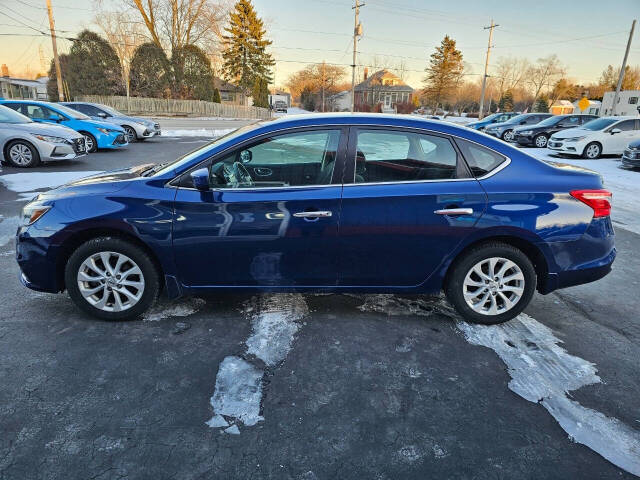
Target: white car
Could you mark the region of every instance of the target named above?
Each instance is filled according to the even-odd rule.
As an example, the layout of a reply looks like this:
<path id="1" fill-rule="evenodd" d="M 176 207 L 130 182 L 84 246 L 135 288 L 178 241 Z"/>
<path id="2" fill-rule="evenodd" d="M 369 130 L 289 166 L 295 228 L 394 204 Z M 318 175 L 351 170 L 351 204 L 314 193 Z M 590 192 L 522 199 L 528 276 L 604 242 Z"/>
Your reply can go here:
<path id="1" fill-rule="evenodd" d="M 640 117 L 616 116 L 614 117 L 604 117 L 592 120 L 580 127 L 564 130 L 553 134 L 549 140 L 547 147 L 551 150 L 564 154 L 581 156 L 590 159 L 596 159 L 605 154 L 622 155 L 626 146 L 632 141 L 640 138 Z"/>

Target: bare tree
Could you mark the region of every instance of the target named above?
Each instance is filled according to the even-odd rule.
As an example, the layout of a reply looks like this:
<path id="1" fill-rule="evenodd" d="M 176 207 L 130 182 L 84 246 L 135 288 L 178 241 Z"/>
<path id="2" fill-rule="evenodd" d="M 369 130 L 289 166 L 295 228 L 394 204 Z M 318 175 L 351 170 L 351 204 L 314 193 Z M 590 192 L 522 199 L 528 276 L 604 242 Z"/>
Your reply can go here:
<path id="1" fill-rule="evenodd" d="M 218 1 L 212 0 L 125 0 L 125 3 L 137 12 L 148 32 L 152 41 L 157 45 L 170 53 L 191 44 L 199 46 L 210 53 L 217 45 L 222 33 L 222 24 L 228 12 L 228 6 L 225 0 Z"/>
<path id="2" fill-rule="evenodd" d="M 532 86 L 533 99 L 531 105 L 533 106 L 540 95 L 545 85 L 549 90 L 556 81 L 566 74 L 566 69 L 555 54 L 544 58 L 540 58 L 528 71 L 529 82 Z"/>
<path id="3" fill-rule="evenodd" d="M 504 92 L 508 90 L 513 90 L 517 87 L 520 86 L 532 66 L 527 58 L 505 57 L 499 57 L 496 63 L 494 76 L 496 81 L 497 93 L 497 98 L 501 97 Z"/>

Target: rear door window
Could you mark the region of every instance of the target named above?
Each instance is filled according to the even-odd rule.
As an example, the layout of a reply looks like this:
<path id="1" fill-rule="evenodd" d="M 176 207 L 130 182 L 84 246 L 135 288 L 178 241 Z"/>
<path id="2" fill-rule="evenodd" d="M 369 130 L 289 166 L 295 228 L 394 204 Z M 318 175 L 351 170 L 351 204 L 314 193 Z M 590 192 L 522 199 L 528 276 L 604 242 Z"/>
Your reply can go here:
<path id="1" fill-rule="evenodd" d="M 505 157 L 489 149 L 469 141 L 457 138 L 456 141 L 468 165 L 475 177 L 481 177 L 489 173 L 494 170 L 507 160 Z"/>

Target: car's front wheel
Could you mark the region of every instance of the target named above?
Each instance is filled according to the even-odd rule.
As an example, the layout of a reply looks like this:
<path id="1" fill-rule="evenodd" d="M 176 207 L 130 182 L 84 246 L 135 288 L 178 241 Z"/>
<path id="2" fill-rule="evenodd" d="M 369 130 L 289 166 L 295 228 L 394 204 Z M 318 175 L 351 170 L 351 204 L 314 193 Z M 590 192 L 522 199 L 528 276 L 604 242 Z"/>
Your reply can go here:
<path id="1" fill-rule="evenodd" d="M 511 142 L 513 139 L 514 135 L 513 130 L 506 130 L 502 135 L 501 139 L 507 142 Z"/>
<path id="2" fill-rule="evenodd" d="M 37 149 L 33 145 L 26 141 L 22 140 L 14 140 L 7 145 L 6 150 L 6 156 L 9 163 L 13 166 L 23 168 L 36 167 L 40 162 L 40 157 Z"/>
<path id="3" fill-rule="evenodd" d="M 445 292 L 449 300 L 464 319 L 474 323 L 495 324 L 507 321 L 517 316 L 529 303 L 535 291 L 536 283 L 536 274 L 532 263 L 522 251 L 508 244 L 491 242 L 475 247 L 456 260 L 447 277 L 445 284 Z"/>
<path id="4" fill-rule="evenodd" d="M 124 125 L 123 128 L 125 131 L 126 138 L 128 143 L 133 143 L 133 142 L 137 141 L 137 137 L 136 130 L 129 126 Z"/>
<path id="5" fill-rule="evenodd" d="M 98 148 L 96 139 L 93 135 L 87 132 L 80 132 L 83 136 L 85 139 L 86 149 L 87 153 L 92 153 L 96 152 Z"/>
<path id="6" fill-rule="evenodd" d="M 596 142 L 592 142 L 587 145 L 584 150 L 582 154 L 583 158 L 592 159 L 597 159 L 601 156 L 602 150 L 602 146 Z"/>
<path id="7" fill-rule="evenodd" d="M 160 276 L 151 258 L 143 249 L 131 242 L 116 237 L 101 237 L 88 241 L 77 248 L 70 257 L 65 268 L 65 284 L 71 298 L 84 311 L 99 318 L 107 320 L 122 320 L 137 317 L 153 305 L 157 299 L 160 289 Z"/>
<path id="8" fill-rule="evenodd" d="M 539 148 L 544 148 L 547 146 L 548 140 L 547 136 L 543 134 L 538 134 L 534 139 L 534 145 Z"/>

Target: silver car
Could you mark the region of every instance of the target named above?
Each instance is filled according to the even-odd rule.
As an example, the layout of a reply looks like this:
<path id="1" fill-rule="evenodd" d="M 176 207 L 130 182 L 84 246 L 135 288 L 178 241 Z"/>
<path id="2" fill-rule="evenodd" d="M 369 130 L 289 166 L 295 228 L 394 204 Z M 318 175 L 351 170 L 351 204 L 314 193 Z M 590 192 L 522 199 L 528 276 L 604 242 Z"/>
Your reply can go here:
<path id="1" fill-rule="evenodd" d="M 161 129 L 160 125 L 152 120 L 136 117 L 129 116 L 112 108 L 102 104 L 85 102 L 63 102 L 62 104 L 87 115 L 95 120 L 112 123 L 121 126 L 126 132 L 128 142 L 131 143 L 140 140 L 144 140 L 151 137 L 161 135 Z"/>
<path id="2" fill-rule="evenodd" d="M 64 126 L 33 122 L 31 119 L 7 107 L 0 105 L 0 144 L 2 163 L 6 163 L 16 167 L 36 167 L 41 161 L 45 162 L 63 160 L 71 160 L 86 155 L 86 145 L 84 137 L 76 131 Z"/>

